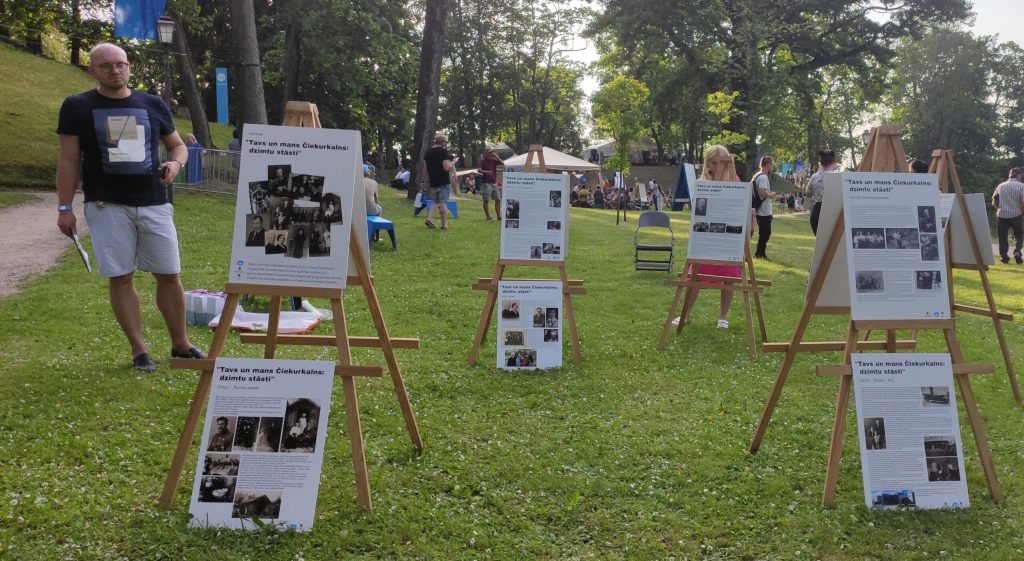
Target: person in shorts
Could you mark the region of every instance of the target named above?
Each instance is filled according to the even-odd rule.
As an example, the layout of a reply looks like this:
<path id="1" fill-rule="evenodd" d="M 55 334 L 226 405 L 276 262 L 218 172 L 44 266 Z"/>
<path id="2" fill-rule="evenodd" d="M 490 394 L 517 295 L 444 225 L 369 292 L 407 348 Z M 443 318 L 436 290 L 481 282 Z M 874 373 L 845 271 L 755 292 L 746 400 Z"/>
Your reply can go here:
<path id="1" fill-rule="evenodd" d="M 497 184 L 496 176 L 497 172 L 497 167 L 504 164 L 503 160 L 494 152 L 493 148 L 487 148 L 483 158 L 478 166 L 478 170 L 482 176 L 482 186 L 480 191 L 485 215 L 487 221 L 501 220 L 500 210 L 500 202 L 501 196 Z M 496 217 L 492 218 L 489 211 L 488 201 L 493 201 L 495 216 Z"/>
<path id="2" fill-rule="evenodd" d="M 179 248 L 173 217 L 173 206 L 168 203 L 166 188 L 183 169 L 187 160 L 187 148 L 176 131 L 169 108 L 159 97 L 133 90 L 128 87 L 130 68 L 126 53 L 116 45 L 104 43 L 91 49 L 89 72 L 97 81 L 98 88 L 65 98 L 59 114 L 59 152 L 57 176 L 58 210 L 58 227 L 66 236 L 76 234 L 76 218 L 71 204 L 80 181 L 85 194 L 85 213 L 101 275 L 109 279 L 109 295 L 115 317 L 131 347 L 132 367 L 150 373 L 157 369 L 143 338 L 139 298 L 133 283 L 134 271 L 139 269 L 152 273 L 156 280 L 156 300 L 170 334 L 172 358 L 205 358 L 205 354 L 191 344 L 186 331 L 184 294 L 180 278 Z M 159 145 L 167 149 L 168 161 L 160 162 Z"/>
<path id="3" fill-rule="evenodd" d="M 429 228 L 436 228 L 432 220 L 436 211 L 440 211 L 441 229 L 447 230 L 448 211 L 447 206 L 451 193 L 451 184 L 450 173 L 453 168 L 453 157 L 446 150 L 447 136 L 442 133 L 437 133 L 434 138 L 433 145 L 425 152 L 424 159 L 429 182 L 428 195 L 433 202 L 429 209 L 425 224 Z"/>

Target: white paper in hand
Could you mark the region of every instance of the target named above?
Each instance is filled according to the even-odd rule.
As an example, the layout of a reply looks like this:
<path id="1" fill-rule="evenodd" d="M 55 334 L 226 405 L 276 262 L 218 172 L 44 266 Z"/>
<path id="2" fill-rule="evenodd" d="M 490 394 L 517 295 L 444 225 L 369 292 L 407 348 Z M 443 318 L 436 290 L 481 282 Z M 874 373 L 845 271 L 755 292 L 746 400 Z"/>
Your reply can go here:
<path id="1" fill-rule="evenodd" d="M 89 255 L 83 246 L 77 233 L 73 233 L 71 237 L 88 272 L 92 274 L 92 268 L 89 259 Z"/>

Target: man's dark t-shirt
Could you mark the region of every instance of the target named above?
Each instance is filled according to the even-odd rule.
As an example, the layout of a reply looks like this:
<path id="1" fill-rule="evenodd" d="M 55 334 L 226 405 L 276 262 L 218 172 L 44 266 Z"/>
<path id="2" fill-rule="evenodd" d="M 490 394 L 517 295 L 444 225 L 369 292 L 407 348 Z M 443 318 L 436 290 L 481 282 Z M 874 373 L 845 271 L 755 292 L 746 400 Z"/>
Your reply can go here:
<path id="1" fill-rule="evenodd" d="M 175 128 L 170 111 L 161 98 L 132 90 L 130 97 L 118 99 L 105 97 L 95 90 L 66 97 L 60 110 L 57 134 L 78 136 L 82 159 L 82 178 L 86 201 L 102 201 L 133 206 L 149 206 L 167 203 L 166 192 L 160 181 L 159 167 L 161 163 L 159 150 L 161 137 L 174 132 Z"/>
<path id="2" fill-rule="evenodd" d="M 450 184 L 450 179 L 449 172 L 444 170 L 443 164 L 444 160 L 451 158 L 445 148 L 437 146 L 429 148 L 424 156 L 429 182 L 431 187 L 439 187 Z"/>

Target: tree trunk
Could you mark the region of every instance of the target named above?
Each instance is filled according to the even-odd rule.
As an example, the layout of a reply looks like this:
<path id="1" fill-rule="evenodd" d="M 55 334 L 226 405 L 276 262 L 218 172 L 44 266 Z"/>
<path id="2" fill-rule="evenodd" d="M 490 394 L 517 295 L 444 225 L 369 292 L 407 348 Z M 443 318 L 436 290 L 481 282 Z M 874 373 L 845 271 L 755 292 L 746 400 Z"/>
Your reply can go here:
<path id="1" fill-rule="evenodd" d="M 206 112 L 197 84 L 189 46 L 190 42 L 187 28 L 178 14 L 171 12 L 178 23 L 173 38 L 173 42 L 180 80 L 179 84 L 189 111 L 193 133 L 197 139 L 204 147 L 213 148 Z"/>
<path id="2" fill-rule="evenodd" d="M 238 124 L 267 124 L 267 114 L 259 50 L 257 40 L 253 0 L 230 0 L 230 19 L 233 32 L 235 55 L 238 66 L 237 74 Z"/>
<path id="3" fill-rule="evenodd" d="M 70 61 L 71 65 L 77 67 L 81 66 L 81 33 L 82 29 L 81 22 L 81 11 L 80 0 L 72 0 L 72 25 Z"/>
<path id="4" fill-rule="evenodd" d="M 436 131 L 437 123 L 441 68 L 446 30 L 447 0 L 426 0 L 426 11 L 424 23 L 417 91 L 416 115 L 415 119 L 410 184 L 407 195 L 410 200 L 415 197 L 420 180 L 421 163 L 425 153 L 432 143 L 432 138 Z"/>
<path id="5" fill-rule="evenodd" d="M 284 98 L 282 108 L 282 115 L 284 112 L 284 106 L 289 101 L 299 100 L 299 81 L 301 65 L 301 44 L 303 25 L 303 0 L 293 0 L 289 6 L 289 13 L 285 36 L 285 52 L 283 73 L 284 77 Z"/>

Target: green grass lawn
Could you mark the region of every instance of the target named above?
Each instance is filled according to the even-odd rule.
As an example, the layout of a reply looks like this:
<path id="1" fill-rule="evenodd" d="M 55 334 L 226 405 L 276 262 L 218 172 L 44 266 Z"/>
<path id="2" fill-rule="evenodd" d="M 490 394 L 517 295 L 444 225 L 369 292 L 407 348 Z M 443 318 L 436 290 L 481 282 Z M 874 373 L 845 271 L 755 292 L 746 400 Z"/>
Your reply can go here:
<path id="1" fill-rule="evenodd" d="M 0 190 L 0 209 L 7 207 L 15 206 L 35 199 L 33 195 L 26 193 L 10 191 L 4 191 Z"/>
<path id="2" fill-rule="evenodd" d="M 972 380 L 1006 498 L 998 504 L 988 499 L 970 431 L 961 410 L 971 508 L 960 512 L 872 512 L 864 507 L 854 421 L 848 423 L 836 507 L 820 506 L 837 380 L 813 375 L 813 366 L 840 361 L 839 353 L 800 355 L 760 453 L 751 456 L 746 449 L 781 356 L 747 357 L 740 305 L 732 308 L 733 329 L 716 331 L 717 297 L 706 293 L 697 304 L 693 323 L 659 352 L 656 343 L 673 293 L 662 273 L 635 273 L 631 262 L 634 221 L 616 227 L 612 211 L 571 210 L 569 276 L 586 280 L 588 295 L 574 299 L 585 362 L 575 367 L 565 346 L 566 367 L 553 371 L 508 373 L 494 368 L 493 326 L 477 366 L 465 363 L 485 295 L 468 289 L 478 276 L 490 276 L 498 249 L 498 224 L 485 222 L 478 201 L 464 201 L 450 231 L 427 230 L 399 194 L 384 188 L 385 215 L 396 222 L 399 250 L 382 241 L 372 249 L 374 275 L 391 334 L 421 339 L 420 351 L 397 351 L 427 448 L 414 456 L 388 380 L 359 380 L 360 403 L 375 515 L 366 517 L 356 505 L 340 383 L 335 394 L 315 528 L 310 534 L 243 533 L 185 528 L 195 447 L 170 513 L 155 507 L 198 374 L 162 368 L 143 376 L 128 369 L 129 352 L 108 307 L 104 282 L 85 273 L 75 255 L 0 307 L 0 534 L 0 559 L 553 559 L 860 560 L 951 559 L 1020 560 L 1024 555 L 1024 427 L 1011 397 L 990 324 L 984 318 L 959 316 L 958 329 L 969 362 L 997 362 L 997 373 Z M 187 288 L 222 288 L 228 268 L 233 201 L 181 193 L 176 208 Z M 775 283 L 764 295 L 770 339 L 788 340 L 802 302 L 812 238 L 805 216 L 777 218 L 767 263 L 759 263 L 759 275 Z M 1022 267 L 996 266 L 991 273 L 1002 309 L 1020 315 L 1024 310 Z M 165 365 L 169 349 L 148 278 L 140 278 L 146 333 L 156 357 Z M 370 334 L 372 325 L 358 289 L 345 296 L 352 334 Z M 839 338 L 845 331 L 840 318 L 814 320 L 812 339 Z M 976 275 L 960 273 L 956 290 L 961 301 L 982 302 Z M 1020 319 L 1005 326 L 1020 372 L 1024 331 Z M 283 358 L 333 358 L 329 350 L 292 347 L 278 353 Z M 685 250 L 688 214 L 672 213 L 678 245 Z M 356 364 L 384 365 L 379 351 L 356 349 Z M 259 347 L 243 347 L 233 335 L 227 355 L 259 357 Z M 920 351 L 944 351 L 940 337 L 924 333 Z M 205 348 L 212 338 L 208 329 L 192 328 L 193 339 Z M 511 275 L 536 278 L 537 270 L 517 269 Z"/>

